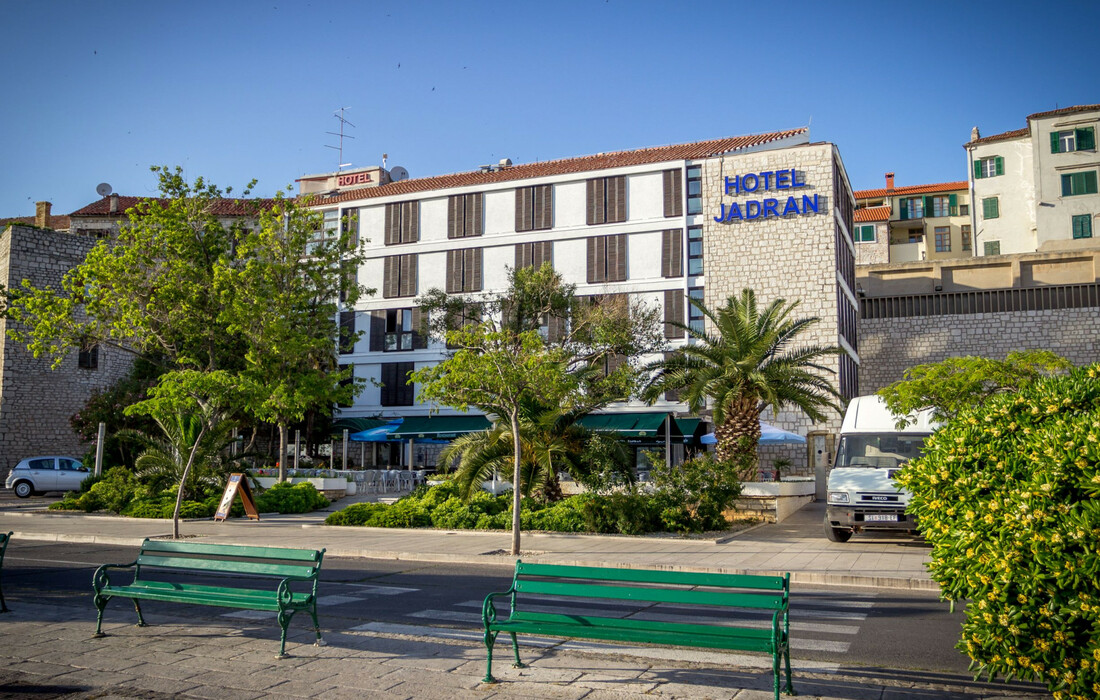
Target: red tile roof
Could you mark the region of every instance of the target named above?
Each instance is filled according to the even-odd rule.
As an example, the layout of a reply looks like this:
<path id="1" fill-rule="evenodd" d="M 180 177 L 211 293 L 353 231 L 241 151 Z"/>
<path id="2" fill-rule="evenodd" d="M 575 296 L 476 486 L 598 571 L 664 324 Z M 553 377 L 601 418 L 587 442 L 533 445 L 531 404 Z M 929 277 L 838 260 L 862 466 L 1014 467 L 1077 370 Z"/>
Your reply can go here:
<path id="1" fill-rule="evenodd" d="M 361 199 L 408 194 L 455 187 L 472 186 L 547 176 L 595 171 L 614 168 L 670 161 L 703 159 L 809 133 L 807 127 L 791 130 L 634 150 L 606 153 L 512 166 L 490 171 L 473 171 L 401 181 L 378 187 L 349 190 L 327 197 L 321 197 L 313 201 L 313 205 L 330 204 Z"/>
<path id="2" fill-rule="evenodd" d="M 1052 116 L 1089 111 L 1100 111 L 1100 104 L 1094 104 L 1092 105 L 1080 105 L 1057 109 L 1033 114 L 1028 116 L 1028 120 L 1043 118 Z"/>
<path id="3" fill-rule="evenodd" d="M 964 190 L 968 190 L 968 182 L 964 181 L 900 187 L 889 190 L 884 188 L 854 191 L 853 195 L 856 200 L 908 195 L 926 194 Z"/>
<path id="4" fill-rule="evenodd" d="M 964 144 L 964 148 L 968 148 L 977 145 L 993 142 L 1018 138 L 1029 136 L 1030 132 L 1029 127 L 1015 130 L 977 139 Z"/>
<path id="5" fill-rule="evenodd" d="M 242 199 L 222 198 L 213 202 L 209 209 L 209 213 L 219 216 L 248 216 L 255 215 L 257 208 L 263 208 L 275 200 L 268 199 Z M 69 216 L 108 216 L 112 215 L 110 208 L 111 195 L 96 202 L 90 204 L 74 212 Z M 115 215 L 123 216 L 126 210 L 136 205 L 142 201 L 152 199 L 162 204 L 167 203 L 168 199 L 125 196 L 119 195 Z"/>
<path id="6" fill-rule="evenodd" d="M 889 221 L 892 210 L 890 206 L 882 206 L 880 207 L 873 207 L 857 208 L 854 212 L 853 218 L 855 222 L 865 223 L 872 222 Z"/>
<path id="7" fill-rule="evenodd" d="M 6 228 L 9 225 L 16 224 L 34 227 L 36 224 L 36 216 L 26 216 L 0 219 L 0 229 Z M 49 217 L 48 228 L 55 230 L 68 230 L 70 227 L 70 221 L 69 216 L 61 215 L 52 215 Z"/>

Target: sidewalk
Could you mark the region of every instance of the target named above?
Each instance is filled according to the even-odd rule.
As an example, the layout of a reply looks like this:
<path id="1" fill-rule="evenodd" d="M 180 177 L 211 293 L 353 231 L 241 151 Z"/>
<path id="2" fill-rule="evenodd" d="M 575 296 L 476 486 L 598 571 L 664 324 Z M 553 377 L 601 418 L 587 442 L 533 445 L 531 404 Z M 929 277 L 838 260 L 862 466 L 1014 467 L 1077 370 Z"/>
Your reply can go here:
<path id="1" fill-rule="evenodd" d="M 523 533 L 521 543 L 523 560 L 550 563 L 740 573 L 791 573 L 794 583 L 868 586 L 901 589 L 938 590 L 926 571 L 930 548 L 922 542 L 894 534 L 861 534 L 846 543 L 830 543 L 822 533 L 823 503 L 811 503 L 780 524 L 764 524 L 719 540 L 567 534 Z M 236 519 L 218 523 L 206 520 L 181 522 L 181 535 L 202 537 L 208 542 L 314 548 L 325 548 L 330 556 L 512 565 L 510 533 L 323 526 L 326 511 L 301 515 L 263 516 L 260 522 Z M 19 510 L 0 510 L 0 531 L 13 531 L 18 539 L 95 543 L 138 546 L 144 538 L 171 534 L 171 521 Z M 337 501 L 332 509 L 345 507 L 345 501 Z"/>

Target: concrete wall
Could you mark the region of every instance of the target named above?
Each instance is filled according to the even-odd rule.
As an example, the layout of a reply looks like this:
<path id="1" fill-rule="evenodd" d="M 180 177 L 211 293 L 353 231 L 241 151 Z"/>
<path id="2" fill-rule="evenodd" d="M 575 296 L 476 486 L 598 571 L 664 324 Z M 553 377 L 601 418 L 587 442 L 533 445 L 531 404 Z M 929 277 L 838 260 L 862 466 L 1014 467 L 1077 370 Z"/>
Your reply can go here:
<path id="1" fill-rule="evenodd" d="M 50 359 L 36 359 L 22 346 L 8 336 L 14 322 L 0 318 L 0 362 L 3 366 L 0 381 L 0 475 L 4 476 L 20 459 L 40 454 L 64 454 L 79 458 L 87 448 L 71 430 L 69 418 L 82 407 L 94 390 L 104 388 L 126 374 L 131 364 L 130 356 L 117 350 L 100 346 L 97 369 L 77 368 L 77 352 L 69 353 L 57 370 L 50 370 Z M 63 275 L 82 261 L 94 243 L 94 238 L 23 226 L 12 226 L 0 233 L 0 283 L 10 288 L 20 287 L 23 279 L 29 279 L 34 285 L 59 287 Z"/>

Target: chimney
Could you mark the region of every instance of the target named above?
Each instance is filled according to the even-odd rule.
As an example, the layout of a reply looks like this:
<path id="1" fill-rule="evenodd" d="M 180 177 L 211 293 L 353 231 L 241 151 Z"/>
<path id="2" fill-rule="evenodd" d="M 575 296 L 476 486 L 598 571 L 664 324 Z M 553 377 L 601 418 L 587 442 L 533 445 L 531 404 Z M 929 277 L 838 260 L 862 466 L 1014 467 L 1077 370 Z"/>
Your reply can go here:
<path id="1" fill-rule="evenodd" d="M 36 205 L 35 226 L 39 228 L 50 228 L 50 223 L 52 203 L 47 201 L 38 201 Z"/>
<path id="2" fill-rule="evenodd" d="M 109 201 L 109 213 L 114 214 L 118 212 L 119 198 L 117 194 L 111 194 Z"/>
<path id="3" fill-rule="evenodd" d="M 894 172 L 885 173 L 886 185 L 886 190 L 890 191 L 894 190 L 895 186 L 894 184 L 895 174 Z"/>
<path id="4" fill-rule="evenodd" d="M 971 141 L 975 141 L 980 139 L 980 132 L 978 126 L 973 126 L 971 133 Z"/>

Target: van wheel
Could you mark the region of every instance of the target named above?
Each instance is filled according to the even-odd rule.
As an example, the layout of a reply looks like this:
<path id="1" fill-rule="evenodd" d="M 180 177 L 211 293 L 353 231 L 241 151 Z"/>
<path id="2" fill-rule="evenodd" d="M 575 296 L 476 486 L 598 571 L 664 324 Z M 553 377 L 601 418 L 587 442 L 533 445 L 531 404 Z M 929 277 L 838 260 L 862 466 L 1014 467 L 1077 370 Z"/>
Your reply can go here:
<path id="1" fill-rule="evenodd" d="M 27 481 L 19 481 L 14 485 L 13 489 L 16 496 L 20 498 L 27 498 L 31 496 L 33 492 L 33 488 L 31 483 Z"/>
<path id="2" fill-rule="evenodd" d="M 827 517 L 823 521 L 826 538 L 832 542 L 843 543 L 849 541 L 853 535 L 853 531 L 843 528 L 837 528 L 833 527 Z"/>

